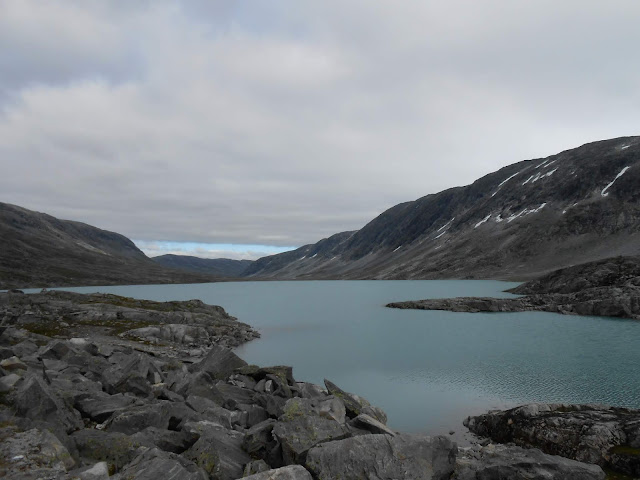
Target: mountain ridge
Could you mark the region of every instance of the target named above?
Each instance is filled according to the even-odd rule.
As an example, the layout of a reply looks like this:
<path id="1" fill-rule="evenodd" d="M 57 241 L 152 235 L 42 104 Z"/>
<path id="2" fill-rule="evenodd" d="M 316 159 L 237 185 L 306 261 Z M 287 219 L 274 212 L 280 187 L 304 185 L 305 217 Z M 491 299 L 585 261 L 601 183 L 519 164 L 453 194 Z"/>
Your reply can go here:
<path id="1" fill-rule="evenodd" d="M 149 283 L 186 283 L 207 282 L 217 280 L 213 276 L 186 272 L 163 267 L 153 262 L 127 237 L 80 222 L 60 219 L 44 213 L 35 212 L 22 207 L 0 202 L 0 236 L 2 243 L 0 254 L 0 289 L 39 287 Z"/>
<path id="2" fill-rule="evenodd" d="M 635 187 L 640 184 L 640 137 L 634 136 L 593 142 L 544 158 L 520 161 L 483 176 L 470 185 L 451 188 L 391 207 L 358 231 L 341 233 L 289 252 L 259 259 L 244 273 L 247 277 L 281 279 L 382 279 L 485 278 L 526 280 L 564 266 L 620 255 L 640 255 L 640 191 Z M 336 237 L 340 242 L 331 242 L 332 248 L 326 248 L 325 244 Z"/>

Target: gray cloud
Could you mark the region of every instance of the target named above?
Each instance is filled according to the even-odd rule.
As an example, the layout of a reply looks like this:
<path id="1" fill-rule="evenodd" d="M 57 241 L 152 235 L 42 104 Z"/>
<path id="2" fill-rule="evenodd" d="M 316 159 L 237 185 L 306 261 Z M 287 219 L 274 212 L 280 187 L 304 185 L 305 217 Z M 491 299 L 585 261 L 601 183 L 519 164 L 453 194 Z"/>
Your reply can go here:
<path id="1" fill-rule="evenodd" d="M 494 0 L 378 2 L 313 2 L 177 1 L 135 2 L 0 0 L 0 144 L 2 201 L 85 222 L 143 240 L 282 245 L 302 245 L 343 230 L 357 229 L 389 206 L 471 181 L 504 165 L 527 158 L 545 156 L 595 139 L 637 134 L 640 105 L 640 66 L 635 60 L 639 36 L 640 5 L 636 0 L 506 2 Z"/>

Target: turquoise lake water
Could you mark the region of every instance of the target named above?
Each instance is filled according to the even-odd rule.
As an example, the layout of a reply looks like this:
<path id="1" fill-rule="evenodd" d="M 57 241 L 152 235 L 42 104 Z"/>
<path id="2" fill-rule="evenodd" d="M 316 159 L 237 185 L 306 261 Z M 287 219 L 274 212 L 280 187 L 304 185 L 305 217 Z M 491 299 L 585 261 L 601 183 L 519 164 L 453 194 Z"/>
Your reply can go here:
<path id="1" fill-rule="evenodd" d="M 585 317 L 533 312 L 481 314 L 389 309 L 384 307 L 387 302 L 458 296 L 510 296 L 502 291 L 517 284 L 494 281 L 335 281 L 215 283 L 211 284 L 96 287 L 66 289 L 83 292 L 104 292 L 159 301 L 200 299 L 207 303 L 221 305 L 231 314 L 259 329 L 262 337 L 237 349 L 237 353 L 248 362 L 264 365 L 283 364 L 294 366 L 294 378 L 321 384 L 326 377 L 345 389 L 363 396 L 386 411 L 392 429 L 439 434 L 454 430 L 460 435 L 462 420 L 468 415 L 528 402 L 602 403 L 640 408 L 640 321 Z"/>

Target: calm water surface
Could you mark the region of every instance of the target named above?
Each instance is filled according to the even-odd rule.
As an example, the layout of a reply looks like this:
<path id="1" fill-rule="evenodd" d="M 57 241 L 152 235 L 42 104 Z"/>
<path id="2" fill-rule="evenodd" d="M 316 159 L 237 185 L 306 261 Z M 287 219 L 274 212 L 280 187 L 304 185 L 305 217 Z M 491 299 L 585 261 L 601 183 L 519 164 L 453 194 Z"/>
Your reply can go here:
<path id="1" fill-rule="evenodd" d="M 222 305 L 228 312 L 258 329 L 263 337 L 237 349 L 237 353 L 249 363 L 293 365 L 296 379 L 321 384 L 326 377 L 343 388 L 363 396 L 387 411 L 391 428 L 406 431 L 419 431 L 436 434 L 462 430 L 461 421 L 468 415 L 530 401 L 585 403 L 603 403 L 640 408 L 640 322 L 636 321 L 527 312 L 523 313 L 474 314 L 388 309 L 383 306 L 392 301 L 459 296 L 510 296 L 501 291 L 516 284 L 492 281 L 307 281 L 303 282 L 249 282 L 184 285 L 91 287 L 68 289 L 83 292 L 97 291 L 160 301 L 198 298 L 207 303 Z"/>

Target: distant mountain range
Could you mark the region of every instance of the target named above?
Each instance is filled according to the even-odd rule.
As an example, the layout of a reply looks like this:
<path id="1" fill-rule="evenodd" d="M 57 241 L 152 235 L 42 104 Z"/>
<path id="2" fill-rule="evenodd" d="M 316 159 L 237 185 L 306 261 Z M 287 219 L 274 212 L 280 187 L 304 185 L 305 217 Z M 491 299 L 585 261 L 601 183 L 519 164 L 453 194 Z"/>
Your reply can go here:
<path id="1" fill-rule="evenodd" d="M 259 259 L 245 271 L 245 276 L 260 278 L 295 279 L 410 279 L 455 278 L 529 279 L 558 268 L 619 255 L 640 255 L 640 137 L 627 137 L 591 143 L 545 158 L 518 162 L 483 177 L 468 186 L 453 188 L 390 208 L 358 231 L 341 233 L 296 250 Z"/>
<path id="2" fill-rule="evenodd" d="M 212 275 L 218 277 L 225 277 L 232 278 L 241 276 L 254 261 L 248 260 L 235 260 L 223 258 L 213 259 L 205 259 L 192 256 L 167 254 L 150 258 L 155 262 L 165 267 Z"/>
<path id="3" fill-rule="evenodd" d="M 187 272 L 164 267 L 152 261 L 127 238 L 119 234 L 103 230 L 83 223 L 58 219 L 52 216 L 0 202 L 0 289 L 31 287 L 42 287 L 90 285 L 209 282 L 216 279 L 213 275 Z"/>
<path id="4" fill-rule="evenodd" d="M 0 202 L 0 289 L 17 287 L 152 283 L 185 283 L 214 281 L 223 278 L 274 279 L 391 279 L 484 278 L 524 280 L 539 276 L 559 268 L 617 256 L 640 255 L 640 137 L 627 137 L 590 143 L 546 158 L 518 162 L 483 177 L 467 186 L 453 188 L 392 207 L 359 230 L 341 233 L 295 250 L 262 258 L 254 262 L 169 255 L 149 259 L 126 237 L 78 222 L 63 220 Z"/>

